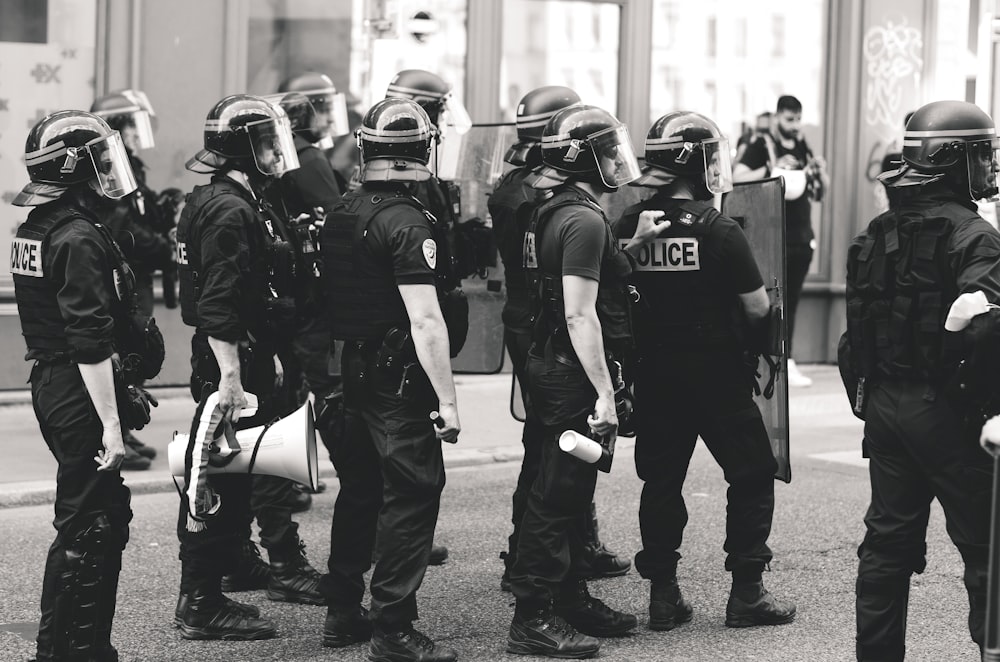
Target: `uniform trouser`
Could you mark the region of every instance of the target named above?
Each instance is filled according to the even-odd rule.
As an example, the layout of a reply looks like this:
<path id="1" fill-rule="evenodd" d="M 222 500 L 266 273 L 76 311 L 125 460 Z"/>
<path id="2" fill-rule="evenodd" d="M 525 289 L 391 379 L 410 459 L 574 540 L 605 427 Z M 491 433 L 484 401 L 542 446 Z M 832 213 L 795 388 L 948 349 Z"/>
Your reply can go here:
<path id="1" fill-rule="evenodd" d="M 341 378 L 331 374 L 331 362 L 333 358 L 333 349 L 329 319 L 323 315 L 306 321 L 302 324 L 293 338 L 288 351 L 281 354 L 285 369 L 285 381 L 292 398 L 289 411 L 296 409 L 304 402 L 307 392 L 312 392 L 317 415 L 324 399 L 341 385 Z M 321 429 L 320 433 L 324 444 L 332 456 L 333 452 L 332 446 L 334 429 Z"/>
<path id="2" fill-rule="evenodd" d="M 872 495 L 865 521 L 867 532 L 858 552 L 860 558 L 857 585 L 857 659 L 883 662 L 903 660 L 910 574 L 922 572 L 925 566 L 925 539 L 931 501 L 937 497 L 945 513 L 947 532 L 962 556 L 965 566 L 964 580 L 970 601 L 969 626 L 972 639 L 982 646 L 984 639 L 985 600 L 990 523 L 992 460 L 978 445 L 977 434 L 968 433 L 952 405 L 941 396 L 933 397 L 925 383 L 896 381 L 879 384 L 871 391 L 866 411 L 865 444 L 868 453 Z"/>
<path id="3" fill-rule="evenodd" d="M 516 561 L 510 572 L 511 588 L 520 609 L 543 608 L 557 598 L 560 585 L 582 578 L 574 575 L 575 562 L 583 553 L 584 542 L 577 522 L 588 514 L 596 486 L 597 468 L 558 449 L 558 436 L 569 428 L 586 435 L 590 431 L 587 421 L 596 401 L 596 394 L 581 366 L 530 355 L 527 364 L 528 384 L 533 405 L 545 425 L 539 466 L 528 497 L 521 524 Z"/>
<path id="4" fill-rule="evenodd" d="M 207 519 L 205 527 L 202 531 L 188 531 L 188 513 L 184 500 L 180 500 L 177 524 L 177 533 L 180 544 L 179 557 L 182 563 L 181 592 L 189 593 L 197 584 L 209 590 L 217 590 L 223 574 L 232 571 L 241 546 L 248 536 L 249 523 L 254 515 L 251 509 L 252 479 L 251 475 L 225 474 L 209 474 L 207 480 L 222 502 L 217 513 Z M 259 410 L 253 417 L 241 417 L 235 426 L 236 431 L 265 424 L 275 415 L 274 380 L 274 366 L 271 354 L 261 351 L 243 370 L 241 377 L 244 390 L 258 396 Z M 291 521 L 290 510 L 272 509 L 268 514 L 273 516 L 273 525 L 266 526 L 267 514 L 263 520 L 258 517 L 262 532 L 261 537 L 266 547 L 271 541 L 287 542 L 288 528 L 297 526 Z M 196 374 L 217 388 L 217 368 L 213 374 L 211 362 L 206 366 L 195 365 Z M 276 531 L 273 536 L 265 540 L 266 531 Z M 297 536 L 291 544 L 297 545 Z"/>
<path id="5" fill-rule="evenodd" d="M 792 348 L 797 310 L 803 288 L 811 263 L 814 251 L 809 244 L 794 244 L 787 246 L 787 280 L 785 304 L 787 332 L 787 348 L 788 356 L 792 357 Z"/>
<path id="6" fill-rule="evenodd" d="M 653 348 L 643 351 L 634 376 L 638 415 L 635 460 L 638 475 L 644 482 L 640 503 L 639 518 L 643 548 L 636 556 L 636 569 L 646 579 L 668 579 L 675 576 L 682 536 L 688 518 L 682 488 L 697 439 L 700 435 L 722 470 L 728 483 L 725 552 L 728 571 L 759 570 L 773 557 L 767 545 L 774 508 L 774 476 L 776 465 L 761 415 L 751 396 L 749 382 L 738 351 L 716 349 L 675 351 Z"/>
<path id="7" fill-rule="evenodd" d="M 363 574 L 370 567 L 373 547 L 378 558 L 371 579 L 371 618 L 380 629 L 391 630 L 402 628 L 417 618 L 416 593 L 423 580 L 429 558 L 445 476 L 440 442 L 436 437 L 428 414 L 439 406 L 436 395 L 421 370 L 415 369 L 408 391 L 399 397 L 400 374 L 375 367 L 375 348 L 359 348 L 357 343 L 347 342 L 342 357 L 346 430 L 337 436 L 332 458 L 341 482 L 332 521 L 329 572 L 321 581 L 321 590 L 334 608 L 353 608 L 359 604 L 364 592 Z"/>
<path id="8" fill-rule="evenodd" d="M 47 556 L 41 603 L 41 617 L 37 639 L 39 660 L 63 660 L 112 658 L 110 635 L 114 614 L 122 551 L 127 543 L 131 518 L 130 493 L 118 472 L 99 472 L 93 458 L 102 447 L 103 426 L 88 395 L 77 365 L 72 363 L 36 364 L 31 373 L 33 407 L 45 442 L 58 463 L 54 526 L 58 532 Z M 73 657 L 70 648 L 79 652 L 80 658 Z M 94 604 L 90 611 L 83 608 L 84 604 Z"/>

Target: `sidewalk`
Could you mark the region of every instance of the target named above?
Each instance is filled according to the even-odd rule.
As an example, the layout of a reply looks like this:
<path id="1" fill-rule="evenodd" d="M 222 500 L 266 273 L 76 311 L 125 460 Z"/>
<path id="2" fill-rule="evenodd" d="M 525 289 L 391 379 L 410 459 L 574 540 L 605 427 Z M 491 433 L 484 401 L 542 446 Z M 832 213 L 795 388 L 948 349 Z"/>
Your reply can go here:
<path id="1" fill-rule="evenodd" d="M 520 444 L 521 425 L 509 415 L 511 378 L 509 374 L 480 376 L 456 376 L 456 385 L 463 428 L 458 445 L 443 444 L 445 466 L 451 468 L 520 460 L 524 452 Z M 0 442 L 5 460 L 0 470 L 0 508 L 49 503 L 54 501 L 56 464 L 41 438 L 30 402 L 30 391 L 9 391 L 0 393 Z M 123 471 L 125 482 L 135 495 L 175 490 L 168 468 L 166 449 L 174 430 L 187 431 L 195 406 L 185 388 L 164 388 L 153 391 L 161 404 L 153 413 L 153 422 L 136 435 L 159 452 L 149 471 Z M 803 372 L 814 379 L 813 387 L 792 390 L 790 406 L 793 416 L 801 420 L 801 424 L 793 427 L 793 455 L 796 435 L 806 431 L 801 426 L 820 425 L 830 414 L 840 418 L 846 406 L 836 366 L 816 365 L 804 367 Z M 328 480 L 336 476 L 325 448 L 319 443 L 320 476 Z M 618 444 L 619 449 L 631 448 L 634 440 L 622 438 Z"/>

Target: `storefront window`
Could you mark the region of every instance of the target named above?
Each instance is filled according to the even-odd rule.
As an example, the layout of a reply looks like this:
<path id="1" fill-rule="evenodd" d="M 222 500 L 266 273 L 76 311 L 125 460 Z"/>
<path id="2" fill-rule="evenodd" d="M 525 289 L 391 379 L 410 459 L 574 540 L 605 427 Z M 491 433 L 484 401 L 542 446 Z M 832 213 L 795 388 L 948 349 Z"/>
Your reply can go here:
<path id="1" fill-rule="evenodd" d="M 28 208 L 15 207 L 9 204 L 28 179 L 22 158 L 27 132 L 44 116 L 57 110 L 72 108 L 89 108 L 94 98 L 97 0 L 4 0 L 0 29 L 0 130 L 0 254 L 6 256 L 17 225 L 27 217 Z M 12 281 L 7 269 L 0 271 L 0 291 L 8 295 L 12 292 Z"/>
<path id="2" fill-rule="evenodd" d="M 618 113 L 618 79 L 621 8 L 616 4 L 582 1 L 550 0 L 509 0 L 504 3 L 501 64 L 500 103 L 505 121 L 513 121 L 517 105 L 523 95 L 534 88 L 546 85 L 565 85 L 575 90 L 585 103 L 596 105 L 613 113 Z"/>

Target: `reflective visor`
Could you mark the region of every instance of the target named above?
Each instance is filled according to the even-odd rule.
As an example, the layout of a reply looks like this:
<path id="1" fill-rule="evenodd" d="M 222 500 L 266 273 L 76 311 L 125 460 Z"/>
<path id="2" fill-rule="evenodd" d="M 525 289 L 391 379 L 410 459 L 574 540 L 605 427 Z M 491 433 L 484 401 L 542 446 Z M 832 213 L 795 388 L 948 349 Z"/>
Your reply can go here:
<path id="1" fill-rule="evenodd" d="M 320 96 L 309 96 L 322 119 L 325 115 L 326 126 L 321 127 L 321 131 L 328 136 L 335 137 L 347 135 L 350 131 L 345 93 L 331 93 Z"/>
<path id="2" fill-rule="evenodd" d="M 472 128 L 473 124 L 468 112 L 464 106 L 454 95 L 449 93 L 445 98 L 444 107 L 444 115 L 439 121 L 442 126 L 449 126 L 453 128 L 455 132 L 461 135 L 465 134 Z"/>
<path id="3" fill-rule="evenodd" d="M 733 183 L 731 154 L 727 138 L 701 140 L 701 144 L 704 157 L 705 173 L 705 180 L 708 190 L 714 194 L 726 193 L 733 189 Z"/>
<path id="4" fill-rule="evenodd" d="M 135 130 L 136 149 L 141 150 L 155 148 L 155 143 L 152 125 L 149 112 L 145 110 L 141 110 L 132 114 L 132 119 Z"/>
<path id="5" fill-rule="evenodd" d="M 88 143 L 86 147 L 94 167 L 95 172 L 102 191 L 106 197 L 113 199 L 119 199 L 136 190 L 137 186 L 127 153 L 119 133 L 115 131 L 109 135 L 98 138 Z"/>
<path id="6" fill-rule="evenodd" d="M 626 184 L 638 178 L 642 174 L 625 125 L 619 125 L 599 132 L 588 137 L 587 141 L 594 154 L 600 175 L 605 185 L 612 188 L 616 188 Z"/>
<path id="7" fill-rule="evenodd" d="M 246 125 L 248 134 L 257 168 L 263 174 L 271 176 L 279 176 L 291 170 L 297 169 L 299 165 L 298 155 L 294 145 L 293 135 L 288 117 L 283 115 L 277 118 L 253 122 Z"/>

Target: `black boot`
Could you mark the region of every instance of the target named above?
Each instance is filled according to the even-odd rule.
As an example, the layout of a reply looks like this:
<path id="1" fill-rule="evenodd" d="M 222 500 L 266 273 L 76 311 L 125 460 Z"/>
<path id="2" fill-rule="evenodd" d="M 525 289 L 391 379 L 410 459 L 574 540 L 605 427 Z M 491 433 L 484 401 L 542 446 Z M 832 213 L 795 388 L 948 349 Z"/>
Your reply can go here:
<path id="1" fill-rule="evenodd" d="M 267 586 L 267 596 L 269 600 L 315 605 L 327 605 L 327 598 L 319 591 L 320 575 L 309 563 L 306 557 L 304 543 L 299 541 L 296 551 L 286 555 L 277 553 L 277 549 L 268 553 L 273 557 L 270 564 L 270 576 Z"/>
<path id="2" fill-rule="evenodd" d="M 734 582 L 726 608 L 726 626 L 735 628 L 750 627 L 760 625 L 779 625 L 793 622 L 796 612 L 796 606 L 792 602 L 780 599 L 776 597 L 765 589 L 762 582 L 744 583 L 738 584 Z"/>
<path id="3" fill-rule="evenodd" d="M 132 448 L 137 454 L 150 460 L 154 460 L 157 455 L 157 449 L 145 444 L 137 438 L 134 435 L 131 431 L 126 431 L 123 435 L 123 440 L 126 445 Z"/>
<path id="4" fill-rule="evenodd" d="M 557 658 L 579 659 L 591 657 L 597 654 L 600 648 L 600 643 L 596 638 L 582 634 L 566 621 L 546 607 L 533 610 L 516 610 L 509 631 L 506 652 L 521 655 L 536 655 Z"/>
<path id="5" fill-rule="evenodd" d="M 323 646 L 333 648 L 345 647 L 355 643 L 372 640 L 372 625 L 369 619 L 368 610 L 361 606 L 352 609 L 344 610 L 329 607 L 325 621 L 323 632 Z"/>
<path id="6" fill-rule="evenodd" d="M 390 631 L 384 631 L 380 628 L 376 628 L 373 632 L 367 658 L 372 662 L 456 662 L 458 658 L 456 652 L 449 648 L 437 646 L 430 638 L 415 629 L 411 625 L 398 630 Z"/>
<path id="7" fill-rule="evenodd" d="M 240 548 L 237 561 L 237 567 L 230 573 L 222 577 L 221 589 L 225 592 L 239 592 L 263 589 L 267 587 L 270 574 L 270 569 L 268 565 L 261 557 L 260 551 L 256 544 L 248 538 L 243 543 Z"/>
<path id="8" fill-rule="evenodd" d="M 229 598 L 223 595 L 223 600 L 233 609 L 240 611 L 250 618 L 260 618 L 260 611 L 256 606 L 236 601 Z M 177 604 L 175 608 L 174 623 L 174 627 L 180 627 L 183 618 L 183 614 L 187 607 L 189 600 L 189 594 L 180 591 L 178 598 Z"/>
<path id="9" fill-rule="evenodd" d="M 650 591 L 649 622 L 649 629 L 660 631 L 668 631 L 681 624 L 691 621 L 693 611 L 690 605 L 683 597 L 679 588 L 676 578 L 666 580 L 652 580 Z"/>
<path id="10" fill-rule="evenodd" d="M 448 558 L 449 554 L 448 548 L 443 545 L 432 544 L 432 546 L 428 561 L 428 565 L 443 565 Z"/>
<path id="11" fill-rule="evenodd" d="M 579 572 L 588 579 L 593 579 L 618 576 L 626 574 L 631 567 L 631 561 L 610 550 L 599 540 L 599 527 L 596 512 L 596 505 L 592 502 L 590 506 L 590 511 L 579 524 L 582 528 L 581 535 L 583 542 L 583 554 L 577 561 Z"/>
<path id="12" fill-rule="evenodd" d="M 612 637 L 622 635 L 634 629 L 638 623 L 636 616 L 614 610 L 598 599 L 591 596 L 585 580 L 578 580 L 562 587 L 554 606 L 554 612 L 580 632 L 595 637 Z"/>
<path id="13" fill-rule="evenodd" d="M 274 638 L 277 633 L 275 626 L 269 619 L 249 615 L 245 608 L 230 600 L 226 599 L 218 589 L 212 589 L 202 585 L 194 588 L 188 595 L 180 615 L 179 629 L 182 637 L 191 640 L 214 640 L 243 641 Z"/>

